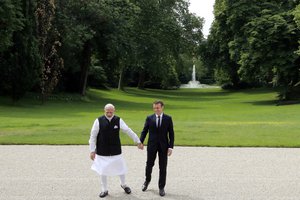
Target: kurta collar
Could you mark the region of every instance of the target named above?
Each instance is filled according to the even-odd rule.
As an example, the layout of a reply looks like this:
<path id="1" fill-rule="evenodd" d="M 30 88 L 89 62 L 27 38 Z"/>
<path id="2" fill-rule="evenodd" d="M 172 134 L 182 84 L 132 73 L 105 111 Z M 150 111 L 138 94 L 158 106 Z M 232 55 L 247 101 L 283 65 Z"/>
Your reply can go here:
<path id="1" fill-rule="evenodd" d="M 114 118 L 114 115 L 111 117 L 110 118 L 105 115 L 106 119 L 110 121 Z"/>

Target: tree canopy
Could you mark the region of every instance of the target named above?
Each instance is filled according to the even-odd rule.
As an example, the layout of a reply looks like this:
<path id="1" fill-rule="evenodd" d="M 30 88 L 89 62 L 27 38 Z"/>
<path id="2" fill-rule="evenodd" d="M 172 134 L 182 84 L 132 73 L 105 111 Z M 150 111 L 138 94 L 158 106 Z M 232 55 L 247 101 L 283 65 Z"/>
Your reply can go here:
<path id="1" fill-rule="evenodd" d="M 299 48 L 300 31 L 299 26 L 299 1 L 292 1 L 268 0 L 264 1 L 252 0 L 216 0 L 214 8 L 215 19 L 211 28 L 209 36 L 204 46 L 205 51 L 199 52 L 206 56 L 204 63 L 211 66 L 215 71 L 215 77 L 218 82 L 222 84 L 226 83 L 231 85 L 231 88 L 242 88 L 246 86 L 259 86 L 268 85 L 283 88 L 281 94 L 281 99 L 288 99 L 299 98 L 300 65 Z"/>
<path id="2" fill-rule="evenodd" d="M 14 100 L 20 99 L 28 92 L 39 92 L 43 101 L 54 92 L 75 92 L 85 96 L 88 87 L 118 87 L 121 91 L 124 86 L 133 86 L 141 89 L 149 87 L 153 88 L 174 89 L 189 81 L 193 64 L 197 65 L 198 77 L 205 82 L 223 85 L 223 88 L 237 89 L 264 86 L 281 88 L 280 99 L 300 99 L 300 6 L 299 0 L 282 1 L 278 0 L 215 0 L 214 13 L 215 18 L 207 38 L 203 36 L 202 31 L 204 20 L 189 11 L 189 0 L 66 0 L 62 1 L 48 0 L 1 0 L 0 15 L 0 94 L 10 96 Z"/>
<path id="3" fill-rule="evenodd" d="M 85 1 L 77 0 L 56 1 L 52 0 L 2 0 L 0 11 L 0 33 L 1 37 L 0 46 L 0 68 L 1 74 L 0 93 L 9 95 L 16 101 L 29 91 L 39 92 L 44 100 L 53 92 L 58 91 L 75 92 L 85 95 L 87 87 L 117 87 L 121 89 L 127 85 L 139 87 L 175 88 L 180 86 L 179 74 L 189 70 L 176 71 L 180 69 L 193 67 L 183 65 L 182 54 L 187 59 L 192 59 L 203 39 L 202 29 L 203 19 L 189 12 L 188 8 L 189 4 L 186 0 L 90 0 Z"/>

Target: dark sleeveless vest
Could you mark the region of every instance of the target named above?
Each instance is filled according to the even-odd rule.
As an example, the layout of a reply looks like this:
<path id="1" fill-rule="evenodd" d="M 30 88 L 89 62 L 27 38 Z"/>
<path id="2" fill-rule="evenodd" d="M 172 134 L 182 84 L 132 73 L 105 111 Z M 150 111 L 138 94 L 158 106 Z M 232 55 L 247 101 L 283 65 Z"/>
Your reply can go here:
<path id="1" fill-rule="evenodd" d="M 120 119 L 118 116 L 114 116 L 110 122 L 104 115 L 98 118 L 100 128 L 99 131 L 97 138 L 96 149 L 96 153 L 99 155 L 103 156 L 107 156 L 120 155 L 121 153 L 121 144 L 119 135 L 120 129 Z"/>

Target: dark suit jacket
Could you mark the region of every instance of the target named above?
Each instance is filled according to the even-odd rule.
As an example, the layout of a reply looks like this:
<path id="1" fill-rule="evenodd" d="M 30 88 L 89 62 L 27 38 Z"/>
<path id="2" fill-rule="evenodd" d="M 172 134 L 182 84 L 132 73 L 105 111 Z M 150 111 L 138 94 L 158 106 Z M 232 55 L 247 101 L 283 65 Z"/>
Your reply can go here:
<path id="1" fill-rule="evenodd" d="M 174 135 L 173 124 L 171 116 L 169 116 L 165 114 L 163 114 L 160 131 L 157 129 L 156 124 L 156 115 L 154 114 L 147 117 L 145 123 L 140 139 L 143 144 L 149 130 L 149 135 L 148 142 L 147 146 L 148 150 L 155 149 L 157 148 L 157 144 L 158 146 L 159 144 L 162 149 L 166 150 L 169 148 L 173 148 L 174 146 Z"/>

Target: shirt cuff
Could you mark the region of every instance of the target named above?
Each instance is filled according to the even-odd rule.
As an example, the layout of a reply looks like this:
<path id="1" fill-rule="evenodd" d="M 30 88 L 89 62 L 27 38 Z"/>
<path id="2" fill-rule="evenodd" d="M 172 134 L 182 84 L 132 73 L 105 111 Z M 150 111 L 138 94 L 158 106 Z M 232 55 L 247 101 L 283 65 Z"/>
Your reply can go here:
<path id="1" fill-rule="evenodd" d="M 96 150 L 90 150 L 90 153 L 95 152 L 96 154 Z"/>

